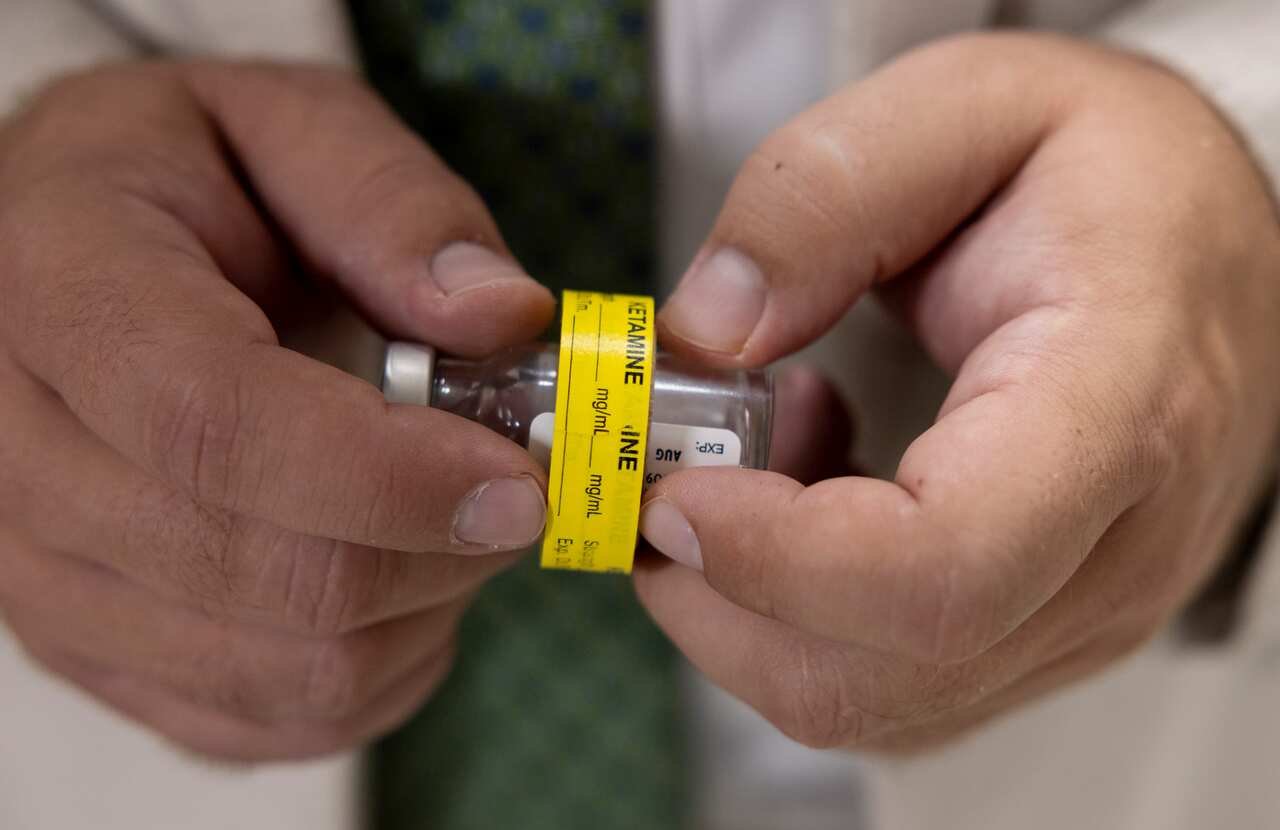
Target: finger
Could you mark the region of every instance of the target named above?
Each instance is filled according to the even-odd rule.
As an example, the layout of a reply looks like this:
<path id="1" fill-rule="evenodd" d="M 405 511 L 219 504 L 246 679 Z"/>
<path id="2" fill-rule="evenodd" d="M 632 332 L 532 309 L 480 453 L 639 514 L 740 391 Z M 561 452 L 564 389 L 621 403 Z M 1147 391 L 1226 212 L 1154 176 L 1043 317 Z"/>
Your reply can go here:
<path id="1" fill-rule="evenodd" d="M 161 210 L 135 199 L 121 202 L 108 190 L 62 203 L 68 194 L 54 194 L 26 215 L 38 225 L 70 222 L 83 230 L 53 250 L 28 248 L 29 238 L 19 237 L 14 248 L 0 239 L 0 252 L 12 254 L 6 282 L 23 299 L 0 309 L 11 349 L 21 362 L 55 390 L 83 423 L 132 461 L 208 505 L 258 516 L 285 528 L 313 535 L 406 550 L 470 550 L 527 547 L 541 532 L 544 511 L 543 472 L 520 447 L 470 422 L 424 407 L 388 407 L 376 389 L 337 370 L 279 347 L 260 311 L 225 281 L 191 235 Z M 83 277 L 84 262 L 94 263 L 91 278 Z"/>
<path id="2" fill-rule="evenodd" d="M 93 170 L 99 178 L 107 178 L 130 199 L 140 196 L 157 203 L 193 232 L 223 273 L 255 303 L 272 311 L 298 299 L 286 254 L 230 166 L 206 115 L 196 107 L 188 90 L 170 73 L 162 72 L 157 65 L 128 64 L 72 76 L 51 87 L 18 119 L 6 124 L 5 154 L 0 165 L 0 180 L 9 210 L 0 214 L 0 231 L 23 233 L 32 226 L 18 212 L 29 200 L 18 197 L 36 190 L 65 192 L 84 185 L 83 170 Z M 49 246 L 57 247 L 64 238 L 77 236 L 83 228 L 71 221 L 39 227 Z M 121 95 L 121 82 L 145 89 L 145 94 Z M 87 274 L 92 262 L 81 268 Z"/>
<path id="3" fill-rule="evenodd" d="M 545 288 L 527 276 L 510 255 L 480 198 L 416 137 L 362 83 L 345 73 L 330 69 L 207 64 L 190 67 L 185 73 L 192 90 L 213 116 L 272 213 L 312 269 L 333 279 L 379 326 L 392 335 L 427 341 L 458 354 L 478 354 L 535 337 L 550 320 L 555 300 Z"/>
<path id="4" fill-rule="evenodd" d="M 63 652 L 150 680 L 191 701 L 243 717 L 264 721 L 341 721 L 359 713 L 408 674 L 428 655 L 442 651 L 451 639 L 465 601 L 459 601 L 347 635 L 324 638 L 307 638 L 281 634 L 246 624 L 220 623 L 186 607 L 173 605 L 107 571 L 27 544 L 7 533 L 0 537 L 2 549 L 0 599 L 10 624 L 25 637 L 47 643 Z"/>
<path id="5" fill-rule="evenodd" d="M 775 383 L 775 398 L 769 468 L 806 483 L 849 473 L 848 455 L 853 435 L 852 421 L 846 408 L 832 384 L 814 369 L 806 366 L 792 366 L 780 372 Z"/>
<path id="6" fill-rule="evenodd" d="M 1095 669 L 1105 659 L 1118 659 L 1155 635 L 1168 621 L 1169 609 L 1180 607 L 1204 577 L 1200 564 L 1160 555 L 1172 547 L 1177 531 L 1146 532 L 1151 516 L 1139 515 L 1145 507 L 1112 529 L 1081 569 L 1043 608 L 996 645 L 968 661 L 942 665 L 822 638 L 735 605 L 715 590 L 693 570 L 650 556 L 638 559 L 634 582 L 642 604 L 690 661 L 720 685 L 754 707 L 794 739 L 816 746 L 861 746 L 910 749 L 916 740 L 940 739 L 960 731 Z"/>
<path id="7" fill-rule="evenodd" d="M 753 707 L 780 730 L 800 743 L 818 748 L 907 746 L 913 736 L 941 735 L 972 725 L 1045 692 L 1096 667 L 1103 658 L 1118 659 L 1156 631 L 1147 611 L 1104 620 L 1102 613 L 1082 613 L 1067 599 L 1060 600 L 997 647 L 966 663 L 942 667 L 826 640 L 734 605 L 709 587 L 695 571 L 649 556 L 638 559 L 634 581 L 641 603 L 682 652 L 709 679 Z"/>
<path id="8" fill-rule="evenodd" d="M 452 661 L 451 651 L 425 656 L 421 665 L 366 710 L 341 722 L 316 722 L 296 721 L 274 724 L 264 724 L 196 704 L 144 678 L 105 668 L 89 660 L 68 656 L 40 643 L 24 643 L 32 657 L 52 672 L 68 680 L 127 717 L 160 733 L 175 744 L 218 760 L 245 762 L 291 761 L 312 758 L 358 747 L 391 731 L 410 716 L 445 678 Z"/>
<path id="9" fill-rule="evenodd" d="M 808 747 L 823 748 L 876 746 L 890 738 L 972 709 L 1061 653 L 1053 643 L 1063 634 L 1052 625 L 1030 626 L 1017 637 L 967 663 L 941 667 L 818 637 L 734 605 L 712 589 L 691 569 L 650 559 L 637 561 L 635 584 L 641 603 L 687 658 L 713 682 L 754 708 L 783 733 Z"/>
<path id="10" fill-rule="evenodd" d="M 488 556 L 424 555 L 366 546 L 292 532 L 265 522 L 201 505 L 191 497 L 133 467 L 79 424 L 56 396 L 0 359 L 0 419 L 9 429 L 0 439 L 0 521 L 42 547 L 70 552 L 129 577 L 175 603 L 195 608 L 215 619 L 248 621 L 298 634 L 322 637 L 341 634 L 443 604 L 465 595 L 518 558 L 519 552 Z"/>
<path id="11" fill-rule="evenodd" d="M 709 587 L 695 571 L 655 557 L 641 555 L 636 562 L 634 578 L 637 595 L 650 615 L 691 663 L 717 685 L 749 705 L 790 738 L 813 748 L 849 747 L 896 724 L 897 712 L 877 709 L 881 691 L 876 684 L 885 676 L 878 668 L 884 660 L 872 654 L 855 668 L 843 647 L 734 605 Z"/>

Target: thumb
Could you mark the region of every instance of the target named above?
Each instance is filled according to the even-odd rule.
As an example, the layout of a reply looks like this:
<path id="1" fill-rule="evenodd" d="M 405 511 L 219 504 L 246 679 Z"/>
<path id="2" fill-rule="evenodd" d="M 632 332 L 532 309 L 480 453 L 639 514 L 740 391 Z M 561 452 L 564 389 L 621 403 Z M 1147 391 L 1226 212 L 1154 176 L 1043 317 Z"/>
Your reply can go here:
<path id="1" fill-rule="evenodd" d="M 263 202 L 310 270 L 333 281 L 387 335 L 429 342 L 455 354 L 474 355 L 533 338 L 547 325 L 554 310 L 554 297 L 514 262 L 482 200 L 355 78 L 334 69 L 253 65 L 197 64 L 187 68 L 188 83 L 217 124 Z"/>
<path id="2" fill-rule="evenodd" d="M 942 241 L 1006 182 L 1038 145 L 1064 87 L 1048 62 L 1038 40 L 986 35 L 946 41 L 909 54 L 878 73 L 815 106 L 769 137 L 744 163 L 709 238 L 658 319 L 665 346 L 722 365 L 761 365 L 799 348 L 821 335 L 870 287 L 905 270 Z"/>

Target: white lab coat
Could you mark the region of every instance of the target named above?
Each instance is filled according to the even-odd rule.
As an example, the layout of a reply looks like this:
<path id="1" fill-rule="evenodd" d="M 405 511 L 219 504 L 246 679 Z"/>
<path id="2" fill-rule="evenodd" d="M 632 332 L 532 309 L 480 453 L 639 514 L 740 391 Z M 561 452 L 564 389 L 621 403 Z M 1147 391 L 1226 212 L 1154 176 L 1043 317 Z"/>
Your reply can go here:
<path id="1" fill-rule="evenodd" d="M 1167 636 L 1097 678 L 1025 708 L 941 752 L 909 761 L 861 763 L 856 772 L 874 830 L 1014 830 L 1263 828 L 1280 826 L 1280 721 L 1271 704 L 1280 699 L 1280 529 L 1272 527 L 1245 593 L 1241 628 L 1227 644 L 1192 649 Z M 1273 176 L 1280 168 L 1280 0 L 684 0 L 656 0 L 660 10 L 659 64 L 662 69 L 663 269 L 669 284 L 699 243 L 740 160 L 763 135 L 810 102 L 911 46 L 951 32 L 1005 23 L 1088 33 L 1151 52 L 1196 78 L 1238 123 Z M 0 826 L 7 830 L 259 827 L 306 830 L 351 830 L 359 820 L 357 755 L 295 765 L 234 771 L 187 758 L 30 667 L 0 629 Z M 350 38 L 337 0 L 0 0 L 0 113 L 48 78 L 68 68 L 136 55 L 141 46 L 175 52 L 310 58 L 352 63 Z M 909 340 L 870 305 L 858 309 L 805 357 L 825 365 L 860 411 L 865 463 L 889 471 L 903 445 L 930 420 L 945 382 L 927 371 Z M 704 816 L 704 828 L 833 827 L 832 816 L 806 812 L 798 801 L 790 814 L 749 802 L 755 781 L 736 787 L 720 779 L 707 785 L 724 802 Z M 690 701 L 715 721 L 725 709 L 714 693 L 696 684 Z M 766 777 L 806 765 L 801 755 L 787 755 L 786 765 L 762 765 Z"/>

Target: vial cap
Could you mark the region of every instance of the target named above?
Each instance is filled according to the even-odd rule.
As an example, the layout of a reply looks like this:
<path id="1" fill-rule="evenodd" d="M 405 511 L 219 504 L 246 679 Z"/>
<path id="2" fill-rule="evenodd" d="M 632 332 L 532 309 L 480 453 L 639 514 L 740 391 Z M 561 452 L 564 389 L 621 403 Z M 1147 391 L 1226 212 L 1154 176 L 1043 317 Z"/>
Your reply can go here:
<path id="1" fill-rule="evenodd" d="M 386 401 L 425 406 L 430 405 L 437 351 L 429 345 L 405 342 L 390 342 L 387 348 L 384 366 L 382 388 Z"/>

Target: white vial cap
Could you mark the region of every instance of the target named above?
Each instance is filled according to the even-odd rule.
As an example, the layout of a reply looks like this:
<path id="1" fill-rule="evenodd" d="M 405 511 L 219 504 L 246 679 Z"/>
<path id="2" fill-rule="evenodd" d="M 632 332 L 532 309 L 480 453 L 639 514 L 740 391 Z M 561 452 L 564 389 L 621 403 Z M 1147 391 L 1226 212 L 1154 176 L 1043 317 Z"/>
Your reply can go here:
<path id="1" fill-rule="evenodd" d="M 387 347 L 382 384 L 385 399 L 389 402 L 430 406 L 436 357 L 436 350 L 428 345 L 405 342 L 390 342 Z"/>

